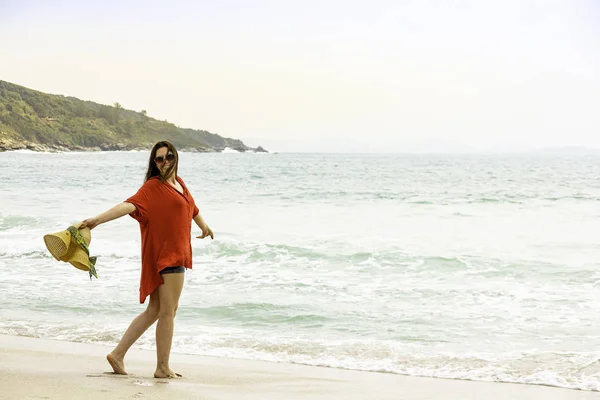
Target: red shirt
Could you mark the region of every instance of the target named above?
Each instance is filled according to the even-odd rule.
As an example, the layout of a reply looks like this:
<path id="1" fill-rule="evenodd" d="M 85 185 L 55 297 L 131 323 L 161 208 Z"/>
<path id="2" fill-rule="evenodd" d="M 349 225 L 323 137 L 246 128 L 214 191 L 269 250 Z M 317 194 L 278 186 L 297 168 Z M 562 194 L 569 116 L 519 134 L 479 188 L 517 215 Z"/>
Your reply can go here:
<path id="1" fill-rule="evenodd" d="M 125 201 L 137 207 L 137 210 L 129 215 L 140 223 L 142 252 L 142 265 L 140 283 L 140 303 L 144 303 L 147 296 L 164 283 L 160 273 L 163 268 L 174 266 L 182 266 L 192 269 L 191 228 L 191 221 L 199 212 L 191 195 L 181 178 L 176 178 L 185 191 L 182 195 L 173 186 L 157 177 L 153 177 L 144 183 L 137 193 Z"/>

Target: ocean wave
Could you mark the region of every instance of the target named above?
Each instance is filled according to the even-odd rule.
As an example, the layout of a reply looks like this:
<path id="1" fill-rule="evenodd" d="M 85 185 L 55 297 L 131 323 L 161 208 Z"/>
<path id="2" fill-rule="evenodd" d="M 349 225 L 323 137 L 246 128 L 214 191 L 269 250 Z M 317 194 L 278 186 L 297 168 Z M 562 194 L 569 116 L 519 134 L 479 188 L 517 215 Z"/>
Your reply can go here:
<path id="1" fill-rule="evenodd" d="M 376 191 L 361 191 L 341 190 L 331 191 L 324 188 L 314 190 L 304 190 L 300 191 L 290 190 L 283 192 L 263 192 L 255 193 L 252 197 L 275 199 L 298 204 L 315 201 L 323 201 L 333 203 L 344 201 L 360 202 L 375 201 L 394 201 L 402 204 L 444 206 L 452 205 L 499 204 L 527 204 L 539 202 L 554 204 L 577 201 L 582 202 L 600 202 L 600 197 L 595 195 L 576 194 L 549 196 L 545 193 L 521 194 L 515 194 L 511 192 L 492 194 L 478 194 L 470 192 L 452 193 L 429 193 L 424 197 L 410 192 Z M 229 182 L 245 182 L 244 179 L 224 178 Z M 259 180 L 265 177 L 253 175 L 249 179 Z"/>
<path id="2" fill-rule="evenodd" d="M 21 231 L 37 227 L 46 220 L 42 217 L 38 216 L 35 217 L 22 215 L 0 214 L 0 231 Z"/>
<path id="3" fill-rule="evenodd" d="M 600 391 L 600 383 L 598 379 L 600 372 L 600 352 L 571 353 L 531 351 L 494 354 L 486 353 L 458 354 L 431 350 L 426 352 L 417 351 L 408 343 L 370 340 L 366 339 L 342 340 L 320 335 L 311 340 L 294 338 L 294 335 L 261 335 L 247 329 L 235 331 L 229 330 L 225 331 L 212 327 L 204 327 L 199 333 L 186 330 L 182 322 L 178 327 L 173 344 L 173 352 L 178 353 L 290 363 L 353 370 L 390 373 L 411 376 L 552 386 L 556 387 L 589 391 Z M 96 344 L 116 345 L 125 329 L 126 325 L 80 323 L 71 325 L 59 322 L 40 324 L 0 320 L 0 333 L 5 334 Z M 145 336 L 139 340 L 138 345 L 141 349 L 153 350 L 155 345 L 152 338 Z"/>
<path id="4" fill-rule="evenodd" d="M 274 325 L 283 326 L 288 325 L 293 326 L 297 329 L 307 328 L 312 329 L 316 328 L 331 320 L 329 317 L 312 313 L 308 310 L 302 310 L 302 307 L 281 305 L 268 303 L 250 303 L 235 303 L 228 305 L 221 306 L 201 307 L 189 305 L 182 310 L 181 317 L 185 319 L 192 319 L 200 317 L 206 317 L 211 319 L 224 320 L 230 319 L 240 323 L 245 326 L 250 325 L 254 326 L 259 325 Z"/>
<path id="5" fill-rule="evenodd" d="M 18 250 L 13 252 L 7 251 L 0 251 L 0 257 L 5 258 L 16 258 L 37 259 L 53 259 L 52 255 L 47 251 L 26 251 Z"/>

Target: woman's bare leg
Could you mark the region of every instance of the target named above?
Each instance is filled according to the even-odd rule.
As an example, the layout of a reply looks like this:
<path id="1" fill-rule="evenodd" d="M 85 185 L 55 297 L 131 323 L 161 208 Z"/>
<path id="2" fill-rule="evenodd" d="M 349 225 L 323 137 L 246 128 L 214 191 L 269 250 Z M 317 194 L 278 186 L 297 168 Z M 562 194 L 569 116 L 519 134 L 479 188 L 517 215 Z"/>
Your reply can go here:
<path id="1" fill-rule="evenodd" d="M 159 295 L 158 290 L 155 290 L 150 296 L 150 300 L 147 309 L 136 317 L 131 323 L 116 348 L 111 353 L 107 355 L 107 359 L 113 369 L 114 373 L 123 375 L 127 374 L 124 367 L 124 357 L 128 350 L 143 333 L 158 319 L 160 306 Z"/>
<path id="2" fill-rule="evenodd" d="M 184 273 L 170 273 L 162 275 L 164 282 L 158 289 L 160 303 L 160 307 L 156 332 L 157 356 L 157 366 L 154 375 L 155 378 L 174 378 L 179 375 L 175 373 L 170 369 L 169 362 L 174 326 L 174 319 L 184 282 Z"/>

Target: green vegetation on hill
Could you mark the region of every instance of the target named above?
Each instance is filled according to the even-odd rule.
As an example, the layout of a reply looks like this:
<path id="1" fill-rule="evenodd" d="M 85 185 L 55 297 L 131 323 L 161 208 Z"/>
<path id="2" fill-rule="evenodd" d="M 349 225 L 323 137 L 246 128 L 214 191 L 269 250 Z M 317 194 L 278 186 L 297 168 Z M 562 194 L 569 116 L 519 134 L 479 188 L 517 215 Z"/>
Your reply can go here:
<path id="1" fill-rule="evenodd" d="M 261 148 L 251 149 L 239 140 L 229 139 L 203 130 L 183 129 L 171 123 L 154 119 L 148 116 L 144 109 L 138 112 L 124 109 L 118 102 L 110 106 L 63 96 L 43 93 L 0 80 L 0 150 L 21 148 L 46 149 L 96 149 L 109 150 L 142 148 L 147 149 L 159 140 L 169 140 L 181 149 L 200 151 L 220 151 L 227 147 L 242 151 L 251 150 L 265 151 Z"/>

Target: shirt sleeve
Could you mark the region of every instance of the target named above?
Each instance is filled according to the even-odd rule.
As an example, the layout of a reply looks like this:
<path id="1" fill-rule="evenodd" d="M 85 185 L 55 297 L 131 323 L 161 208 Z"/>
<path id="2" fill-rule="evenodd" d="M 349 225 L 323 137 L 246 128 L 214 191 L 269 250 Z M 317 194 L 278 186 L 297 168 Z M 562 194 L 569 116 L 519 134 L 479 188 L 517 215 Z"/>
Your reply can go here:
<path id="1" fill-rule="evenodd" d="M 199 210 L 195 203 L 193 199 L 192 198 L 193 205 L 193 209 L 192 218 L 194 218 L 199 214 Z"/>
<path id="2" fill-rule="evenodd" d="M 188 192 L 189 197 L 190 201 L 190 205 L 192 210 L 192 219 L 194 218 L 198 215 L 199 211 L 198 207 L 196 206 L 195 201 L 193 197 L 189 191 Z"/>
<path id="3" fill-rule="evenodd" d="M 143 223 L 147 221 L 147 214 L 150 196 L 150 181 L 147 181 L 137 192 L 136 194 L 132 196 L 125 200 L 125 202 L 133 204 L 136 208 L 136 210 L 128 215 L 135 219 L 139 222 Z"/>

